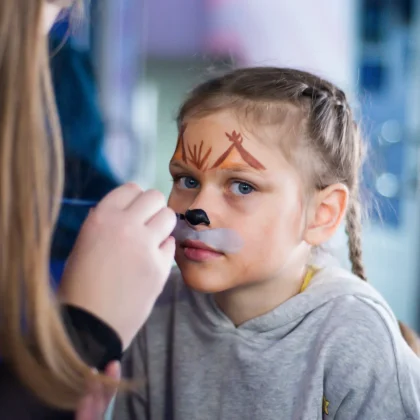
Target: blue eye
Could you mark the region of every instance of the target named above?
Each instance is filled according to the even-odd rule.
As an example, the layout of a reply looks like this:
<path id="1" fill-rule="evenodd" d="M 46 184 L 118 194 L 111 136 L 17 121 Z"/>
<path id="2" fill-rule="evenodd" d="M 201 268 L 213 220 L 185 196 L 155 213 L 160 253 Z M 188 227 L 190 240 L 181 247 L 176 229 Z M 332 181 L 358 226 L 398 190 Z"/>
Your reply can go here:
<path id="1" fill-rule="evenodd" d="M 254 187 L 244 182 L 233 182 L 231 186 L 231 191 L 236 195 L 247 195 L 255 191 Z"/>
<path id="2" fill-rule="evenodd" d="M 178 185 L 181 189 L 193 189 L 198 187 L 199 186 L 199 182 L 192 177 L 188 176 L 180 176 L 176 181 Z"/>

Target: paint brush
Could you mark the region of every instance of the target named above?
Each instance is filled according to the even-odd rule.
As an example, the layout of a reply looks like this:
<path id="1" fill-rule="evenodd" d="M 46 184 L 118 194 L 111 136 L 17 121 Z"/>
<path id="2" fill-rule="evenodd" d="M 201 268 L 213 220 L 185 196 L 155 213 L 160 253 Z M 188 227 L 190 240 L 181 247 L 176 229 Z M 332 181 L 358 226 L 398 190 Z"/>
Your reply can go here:
<path id="1" fill-rule="evenodd" d="M 188 223 L 186 222 L 184 214 L 176 213 L 177 219 L 177 223 L 171 235 L 178 241 L 181 242 L 188 240 L 196 240 L 204 243 L 217 251 L 225 253 L 237 253 L 243 247 L 243 241 L 237 232 L 232 229 L 226 228 L 216 228 L 200 230 L 197 230 Z M 95 207 L 99 201 L 70 198 L 63 198 L 60 202 L 64 205 L 91 208 Z"/>

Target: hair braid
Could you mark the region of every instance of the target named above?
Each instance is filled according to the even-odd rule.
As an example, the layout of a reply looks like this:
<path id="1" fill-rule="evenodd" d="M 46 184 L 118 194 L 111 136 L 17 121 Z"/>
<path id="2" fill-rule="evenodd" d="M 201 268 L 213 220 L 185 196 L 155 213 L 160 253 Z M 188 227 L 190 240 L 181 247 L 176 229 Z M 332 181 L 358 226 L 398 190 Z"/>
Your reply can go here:
<path id="1" fill-rule="evenodd" d="M 361 205 L 357 195 L 355 195 L 356 191 L 353 191 L 353 194 L 351 195 L 348 207 L 346 219 L 346 232 L 348 236 L 349 258 L 352 265 L 352 272 L 363 280 L 367 280 L 362 258 L 362 234 L 361 223 L 362 225 L 361 216 Z"/>

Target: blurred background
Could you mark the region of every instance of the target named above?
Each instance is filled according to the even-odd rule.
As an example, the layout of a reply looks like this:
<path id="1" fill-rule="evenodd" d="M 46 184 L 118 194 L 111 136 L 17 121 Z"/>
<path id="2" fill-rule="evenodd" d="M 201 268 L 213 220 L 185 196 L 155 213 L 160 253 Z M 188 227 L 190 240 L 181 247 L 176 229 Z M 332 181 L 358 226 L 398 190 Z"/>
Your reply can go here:
<path id="1" fill-rule="evenodd" d="M 366 204 L 371 210 L 364 226 L 364 252 L 369 280 L 387 298 L 398 318 L 420 331 L 420 217 L 419 194 L 420 166 L 420 0 L 95 0 L 90 0 L 86 5 L 84 19 L 73 22 L 69 31 L 69 19 L 66 15 L 57 23 L 51 35 L 51 66 L 64 139 L 66 159 L 66 198 L 98 200 L 119 183 L 130 180 L 138 182 L 143 188 L 158 188 L 167 195 L 172 187 L 167 166 L 175 146 L 177 132 L 174 119 L 177 109 L 189 88 L 218 71 L 238 66 L 268 65 L 289 66 L 314 72 L 335 82 L 346 91 L 361 123 L 369 145 L 369 169 L 365 173 Z M 84 207 L 63 205 L 54 241 L 52 266 L 57 278 L 87 211 Z M 346 237 L 341 231 L 331 243 L 332 252 L 347 265 Z"/>

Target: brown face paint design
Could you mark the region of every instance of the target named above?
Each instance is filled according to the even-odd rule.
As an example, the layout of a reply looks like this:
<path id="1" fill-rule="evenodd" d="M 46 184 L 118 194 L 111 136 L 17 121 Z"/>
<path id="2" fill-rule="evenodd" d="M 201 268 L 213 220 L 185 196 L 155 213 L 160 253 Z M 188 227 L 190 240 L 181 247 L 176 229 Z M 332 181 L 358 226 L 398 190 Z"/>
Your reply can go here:
<path id="1" fill-rule="evenodd" d="M 203 140 L 202 140 L 199 147 L 198 154 L 197 151 L 197 145 L 193 145 L 193 152 L 191 149 L 190 145 L 188 145 L 189 157 L 188 159 L 197 169 L 205 171 L 208 165 L 204 166 L 211 152 L 212 148 L 210 147 L 204 156 L 202 158 L 202 154 Z"/>
<path id="2" fill-rule="evenodd" d="M 242 145 L 243 141 L 242 135 L 234 130 L 231 134 L 225 133 L 227 137 L 232 144 L 216 161 L 212 168 L 216 168 L 220 166 L 228 157 L 233 149 L 234 147 L 238 151 L 242 158 L 247 164 L 255 169 L 259 170 L 263 170 L 266 168 L 262 164 L 247 151 Z"/>
<path id="3" fill-rule="evenodd" d="M 205 171 L 209 168 L 207 162 L 212 150 L 211 146 L 203 156 L 203 139 L 201 142 L 197 151 L 197 144 L 192 147 L 187 143 L 188 151 L 188 157 L 187 155 L 184 138 L 184 133 L 186 129 L 185 123 L 181 128 L 178 138 L 175 152 L 172 160 L 181 160 L 186 164 L 190 163 L 200 170 Z M 265 170 L 266 168 L 244 148 L 242 135 L 234 130 L 231 134 L 225 133 L 228 140 L 232 143 L 224 153 L 218 157 L 210 169 L 215 169 L 221 167 L 221 166 L 228 167 L 230 153 L 235 149 L 246 163 L 253 168 L 259 170 Z"/>
<path id="4" fill-rule="evenodd" d="M 185 149 L 184 138 L 184 133 L 186 129 L 186 124 L 183 124 L 180 129 L 177 141 L 177 143 L 174 155 L 173 154 L 172 160 L 181 160 L 186 163 L 187 163 L 187 158 Z"/>

